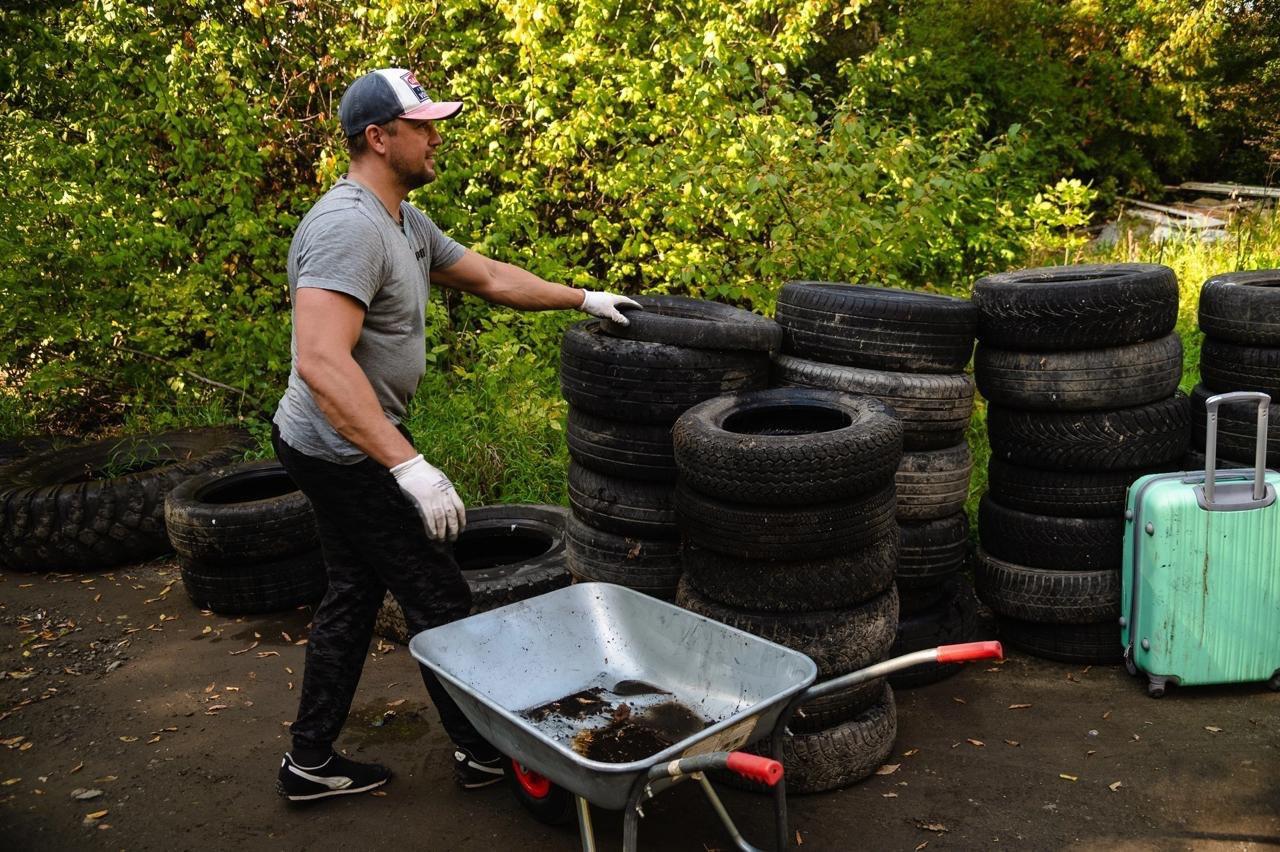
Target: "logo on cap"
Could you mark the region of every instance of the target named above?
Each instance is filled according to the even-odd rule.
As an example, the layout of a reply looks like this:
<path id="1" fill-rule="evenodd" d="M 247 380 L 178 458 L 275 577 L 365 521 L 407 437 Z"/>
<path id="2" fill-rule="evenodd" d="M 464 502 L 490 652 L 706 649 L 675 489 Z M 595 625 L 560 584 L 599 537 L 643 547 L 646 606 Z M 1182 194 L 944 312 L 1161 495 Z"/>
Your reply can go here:
<path id="1" fill-rule="evenodd" d="M 416 78 L 412 71 L 407 71 L 400 77 L 410 89 L 420 102 L 425 102 L 429 100 L 428 96 L 423 88 Z"/>

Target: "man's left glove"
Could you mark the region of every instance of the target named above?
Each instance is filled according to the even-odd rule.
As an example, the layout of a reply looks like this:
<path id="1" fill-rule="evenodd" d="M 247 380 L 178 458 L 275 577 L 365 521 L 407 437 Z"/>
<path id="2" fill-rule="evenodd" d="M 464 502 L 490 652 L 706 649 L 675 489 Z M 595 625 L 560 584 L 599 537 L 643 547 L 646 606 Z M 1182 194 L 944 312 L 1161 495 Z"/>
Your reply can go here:
<path id="1" fill-rule="evenodd" d="M 584 296 L 580 310 L 592 316 L 612 321 L 624 326 L 629 325 L 629 320 L 617 307 L 623 305 L 638 309 L 643 309 L 641 305 L 626 296 L 600 291 L 583 290 Z"/>

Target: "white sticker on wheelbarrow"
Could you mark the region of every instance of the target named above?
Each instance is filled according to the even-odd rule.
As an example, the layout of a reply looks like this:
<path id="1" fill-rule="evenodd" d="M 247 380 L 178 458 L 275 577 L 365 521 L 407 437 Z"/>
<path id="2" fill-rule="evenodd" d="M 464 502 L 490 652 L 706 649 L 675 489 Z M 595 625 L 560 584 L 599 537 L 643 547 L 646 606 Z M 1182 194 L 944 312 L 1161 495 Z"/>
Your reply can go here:
<path id="1" fill-rule="evenodd" d="M 757 719 L 753 717 L 744 720 L 732 726 L 717 734 L 698 741 L 683 752 L 682 757 L 687 757 L 715 752 L 735 750 L 749 742 L 757 724 Z"/>

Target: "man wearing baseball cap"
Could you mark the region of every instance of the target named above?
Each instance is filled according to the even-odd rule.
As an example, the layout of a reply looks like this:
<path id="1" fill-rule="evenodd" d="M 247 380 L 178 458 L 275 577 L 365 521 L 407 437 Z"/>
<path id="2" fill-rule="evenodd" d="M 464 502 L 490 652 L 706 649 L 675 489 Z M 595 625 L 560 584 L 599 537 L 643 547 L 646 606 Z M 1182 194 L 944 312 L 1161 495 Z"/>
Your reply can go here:
<path id="1" fill-rule="evenodd" d="M 410 635 L 469 614 L 471 594 L 449 547 L 465 525 L 465 509 L 448 477 L 418 454 L 402 421 L 425 366 L 424 316 L 430 283 L 442 284 L 499 304 L 527 310 L 574 309 L 627 324 L 618 306 L 640 307 L 624 296 L 570 288 L 468 250 L 443 233 L 423 212 L 406 202 L 407 193 L 436 179 L 435 153 L 443 140 L 436 123 L 459 114 L 460 101 L 433 102 L 410 70 L 389 67 L 366 74 L 353 83 L 340 101 L 339 117 L 351 156 L 350 171 L 316 203 L 298 226 L 287 257 L 293 324 L 291 376 L 274 418 L 273 442 L 278 458 L 313 506 L 329 580 L 328 592 L 314 614 L 292 746 L 279 769 L 278 789 L 288 800 L 305 801 L 374 789 L 390 779 L 390 769 L 352 761 L 333 750 L 356 689 L 379 607 L 388 589 L 401 604 Z M 455 744 L 455 780 L 466 789 L 501 781 L 504 758 L 479 735 L 433 675 L 424 667 L 421 674 L 447 734 Z"/>

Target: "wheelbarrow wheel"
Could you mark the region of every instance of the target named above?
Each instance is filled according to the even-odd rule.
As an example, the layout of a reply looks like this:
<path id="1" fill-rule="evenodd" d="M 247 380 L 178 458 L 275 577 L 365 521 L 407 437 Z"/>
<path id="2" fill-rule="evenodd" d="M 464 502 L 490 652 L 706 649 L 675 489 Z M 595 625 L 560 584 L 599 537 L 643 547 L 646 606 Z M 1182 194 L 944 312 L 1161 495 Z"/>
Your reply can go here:
<path id="1" fill-rule="evenodd" d="M 573 820 L 575 815 L 575 797 L 567 790 L 556 785 L 546 778 L 513 759 L 507 777 L 511 788 L 517 800 L 533 817 L 544 824 L 553 825 L 565 824 Z"/>

